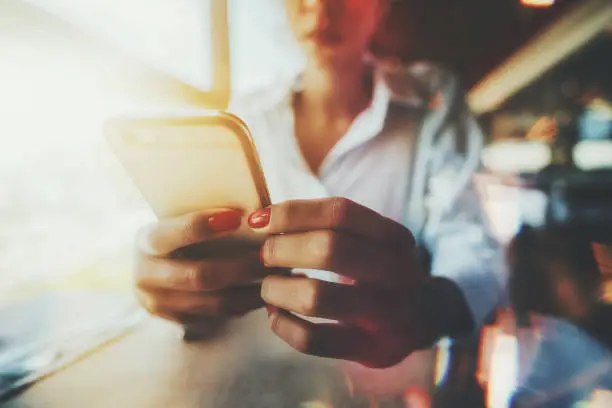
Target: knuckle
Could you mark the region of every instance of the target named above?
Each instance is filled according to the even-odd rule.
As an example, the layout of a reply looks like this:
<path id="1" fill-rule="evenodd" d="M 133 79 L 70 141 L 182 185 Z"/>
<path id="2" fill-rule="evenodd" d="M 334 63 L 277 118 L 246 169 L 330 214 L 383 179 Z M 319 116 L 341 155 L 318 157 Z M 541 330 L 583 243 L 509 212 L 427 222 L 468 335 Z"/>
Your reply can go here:
<path id="1" fill-rule="evenodd" d="M 278 253 L 278 237 L 273 236 L 266 239 L 261 249 L 261 260 L 265 266 L 272 266 L 277 263 Z"/>
<path id="2" fill-rule="evenodd" d="M 181 286 L 185 286 L 190 289 L 196 291 L 204 291 L 209 288 L 211 283 L 215 278 L 210 276 L 213 275 L 212 271 L 208 270 L 201 265 L 190 265 L 188 266 L 183 266 L 181 271 L 182 279 Z"/>
<path id="3" fill-rule="evenodd" d="M 229 303 L 225 297 L 221 296 L 215 296 L 210 298 L 210 300 L 207 309 L 208 314 L 215 317 L 223 317 L 229 315 Z"/>
<path id="4" fill-rule="evenodd" d="M 317 231 L 313 237 L 309 244 L 309 251 L 315 262 L 319 268 L 326 269 L 333 267 L 335 254 L 339 240 L 339 236 L 336 232 L 329 230 Z"/>
<path id="5" fill-rule="evenodd" d="M 207 235 L 208 231 L 209 214 L 202 212 L 195 212 L 177 220 L 179 223 L 179 231 L 180 231 L 178 239 L 183 243 L 196 243 L 205 239 Z"/>
<path id="6" fill-rule="evenodd" d="M 285 322 L 283 320 L 280 314 L 275 314 L 270 318 L 269 323 L 272 331 L 278 335 L 292 348 L 299 352 L 307 354 L 313 354 L 316 346 L 315 342 L 314 333 L 311 326 L 306 326 L 302 325 L 296 326 L 292 326 L 290 331 L 288 327 L 284 327 Z"/>
<path id="7" fill-rule="evenodd" d="M 205 264 L 200 265 L 196 266 L 190 268 L 191 270 L 193 289 L 197 290 L 206 291 L 211 291 L 219 289 L 220 284 L 221 276 L 219 268 L 213 267 L 209 267 Z"/>
<path id="8" fill-rule="evenodd" d="M 354 203 L 350 200 L 346 198 L 342 197 L 332 197 L 330 200 L 329 209 L 330 213 L 329 214 L 331 225 L 334 227 L 338 227 L 344 225 L 347 221 L 348 215 L 351 207 Z"/>
<path id="9" fill-rule="evenodd" d="M 278 314 L 274 314 L 270 316 L 269 321 L 269 325 L 271 329 L 274 333 L 280 333 L 280 317 Z"/>
<path id="10" fill-rule="evenodd" d="M 134 279 L 136 287 L 141 290 L 145 290 L 151 286 L 151 276 L 155 274 L 155 265 L 148 256 L 141 255 L 137 256 L 134 271 Z"/>
<path id="11" fill-rule="evenodd" d="M 198 213 L 194 213 L 187 216 L 180 226 L 180 234 L 182 242 L 196 242 L 198 234 L 199 227 L 201 224 L 201 218 L 203 218 L 202 214 Z"/>
<path id="12" fill-rule="evenodd" d="M 290 200 L 283 203 L 273 208 L 274 217 L 273 218 L 274 225 L 276 230 L 283 231 L 288 228 L 291 223 L 291 220 L 299 216 L 299 205 L 297 201 Z"/>
<path id="13" fill-rule="evenodd" d="M 306 354 L 310 354 L 315 350 L 315 346 L 314 331 L 309 329 L 305 327 L 300 326 L 299 329 L 294 331 L 291 336 L 288 342 L 295 350 Z"/>
<path id="14" fill-rule="evenodd" d="M 320 309 L 320 303 L 322 288 L 322 282 L 312 279 L 310 279 L 305 282 L 303 290 L 298 293 L 299 305 L 297 312 L 304 315 L 309 316 L 316 316 Z"/>
<path id="15" fill-rule="evenodd" d="M 146 293 L 138 290 L 137 297 L 138 301 L 141 305 L 150 315 L 166 320 L 176 322 L 180 324 L 185 324 L 188 320 L 188 315 L 183 312 L 178 308 L 170 303 L 164 302 L 163 297 L 152 293 Z"/>

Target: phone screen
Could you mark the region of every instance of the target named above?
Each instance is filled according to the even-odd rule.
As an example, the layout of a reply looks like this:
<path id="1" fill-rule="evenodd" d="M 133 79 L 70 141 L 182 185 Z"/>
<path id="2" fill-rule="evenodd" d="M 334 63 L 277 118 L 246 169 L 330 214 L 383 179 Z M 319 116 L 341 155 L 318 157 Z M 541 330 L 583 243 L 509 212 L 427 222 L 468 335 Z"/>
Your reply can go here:
<path id="1" fill-rule="evenodd" d="M 204 92 L 211 90 L 216 86 L 214 73 L 217 55 L 224 55 L 219 48 L 226 46 L 220 39 L 224 38 L 223 30 L 227 29 L 214 16 L 219 3 L 214 0 L 26 0 L 26 1 L 69 23 L 76 28 L 142 61 L 160 71 Z"/>

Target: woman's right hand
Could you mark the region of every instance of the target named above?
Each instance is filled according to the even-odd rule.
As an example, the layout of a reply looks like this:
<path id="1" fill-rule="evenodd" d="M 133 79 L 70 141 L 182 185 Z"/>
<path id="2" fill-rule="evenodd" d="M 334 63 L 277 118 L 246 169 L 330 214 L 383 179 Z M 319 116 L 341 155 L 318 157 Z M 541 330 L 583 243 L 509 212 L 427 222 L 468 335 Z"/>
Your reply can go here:
<path id="1" fill-rule="evenodd" d="M 198 212 L 158 222 L 140 232 L 137 241 L 138 252 L 135 272 L 137 295 L 142 305 L 152 314 L 181 324 L 188 327 L 197 327 L 244 314 L 264 305 L 260 295 L 260 284 L 254 283 L 261 280 L 267 272 L 261 262 L 258 248 L 234 248 L 233 253 L 224 253 L 218 249 L 209 248 L 229 237 L 241 226 L 243 212 L 234 209 L 214 212 Z"/>

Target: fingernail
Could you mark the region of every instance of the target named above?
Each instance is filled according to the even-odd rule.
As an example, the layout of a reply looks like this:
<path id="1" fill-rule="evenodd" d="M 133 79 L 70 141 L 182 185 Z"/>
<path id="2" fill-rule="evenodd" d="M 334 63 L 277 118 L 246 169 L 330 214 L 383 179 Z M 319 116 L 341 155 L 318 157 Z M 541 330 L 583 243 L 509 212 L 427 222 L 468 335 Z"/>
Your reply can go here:
<path id="1" fill-rule="evenodd" d="M 239 228 L 241 223 L 242 215 L 237 211 L 231 211 L 226 211 L 217 213 L 212 215 L 208 219 L 208 225 L 210 229 L 214 232 L 226 232 L 233 231 Z"/>
<path id="2" fill-rule="evenodd" d="M 266 306 L 265 306 L 268 313 L 268 316 L 272 315 L 273 313 L 277 312 L 278 308 L 272 305 L 266 304 Z"/>
<path id="3" fill-rule="evenodd" d="M 261 296 L 264 301 L 267 299 L 270 292 L 269 287 L 269 281 L 266 279 L 264 279 L 261 286 Z M 266 307 L 269 305 L 266 303 L 267 306 Z"/>
<path id="4" fill-rule="evenodd" d="M 265 257 L 265 245 L 262 245 L 259 252 L 259 258 L 263 266 L 266 266 Z"/>
<path id="5" fill-rule="evenodd" d="M 248 221 L 250 227 L 256 229 L 264 228 L 269 224 L 270 218 L 270 208 L 264 208 L 255 211 L 249 216 Z"/>

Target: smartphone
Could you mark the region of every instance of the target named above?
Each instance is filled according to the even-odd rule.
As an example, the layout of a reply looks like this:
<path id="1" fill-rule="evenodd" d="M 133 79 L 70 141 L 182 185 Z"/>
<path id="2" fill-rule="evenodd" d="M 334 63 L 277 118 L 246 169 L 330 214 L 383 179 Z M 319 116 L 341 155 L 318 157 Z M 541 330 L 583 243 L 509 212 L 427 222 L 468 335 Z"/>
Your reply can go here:
<path id="1" fill-rule="evenodd" d="M 165 219 L 203 210 L 238 208 L 245 210 L 245 218 L 253 210 L 270 205 L 270 197 L 258 155 L 247 125 L 235 115 L 221 111 L 211 111 L 195 116 L 169 117 L 114 118 L 106 122 L 104 134 L 112 150 L 143 197 L 158 218 Z M 261 240 L 244 223 L 233 239 L 248 243 Z"/>

